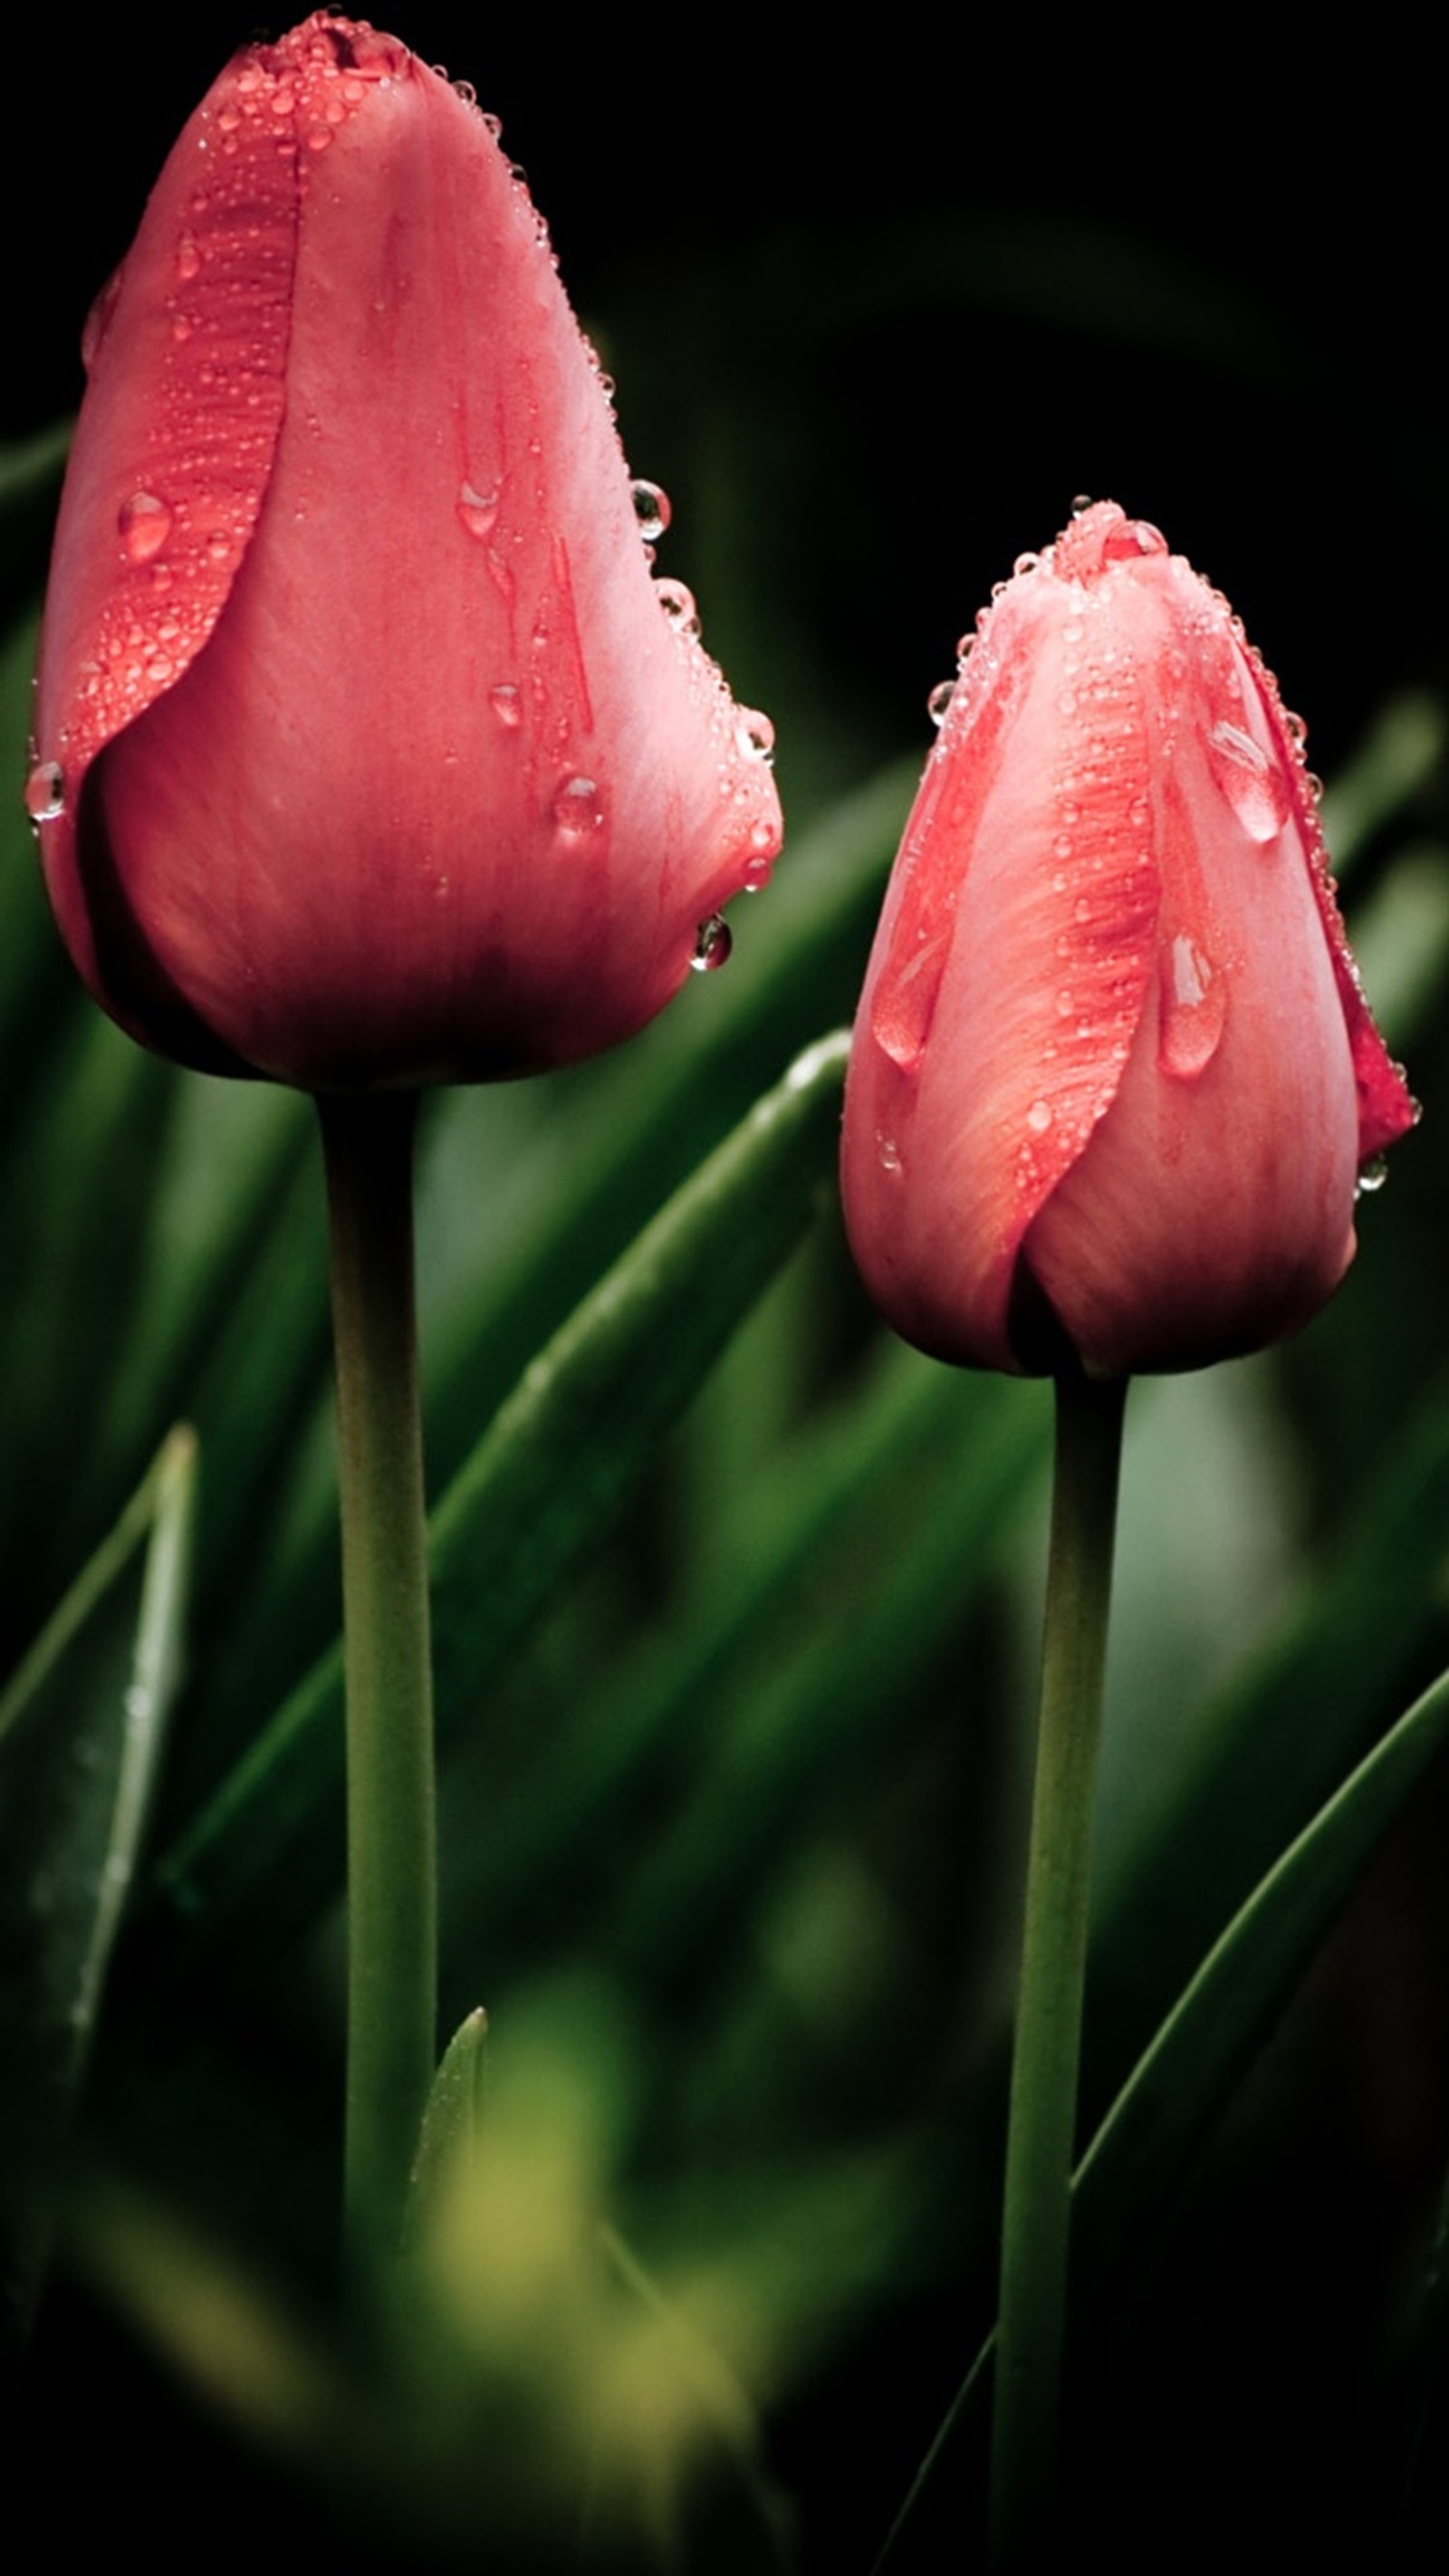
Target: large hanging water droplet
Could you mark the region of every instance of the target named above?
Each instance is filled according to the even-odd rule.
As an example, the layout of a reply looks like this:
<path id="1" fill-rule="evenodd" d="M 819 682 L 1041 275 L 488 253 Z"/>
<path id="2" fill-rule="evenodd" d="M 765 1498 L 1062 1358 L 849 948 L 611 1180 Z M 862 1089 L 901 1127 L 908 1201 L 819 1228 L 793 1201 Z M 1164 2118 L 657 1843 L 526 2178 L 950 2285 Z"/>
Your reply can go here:
<path id="1" fill-rule="evenodd" d="M 733 939 L 729 925 L 721 914 L 715 913 L 699 925 L 690 967 L 696 972 L 714 972 L 726 964 L 732 951 Z"/>
<path id="2" fill-rule="evenodd" d="M 700 634 L 700 623 L 694 595 L 684 583 L 668 578 L 658 578 L 654 585 L 659 604 L 670 623 L 683 633 L 695 637 Z"/>
<path id="3" fill-rule="evenodd" d="M 1164 1073 L 1188 1082 L 1200 1077 L 1217 1052 L 1225 1025 L 1228 995 L 1225 979 L 1198 944 L 1186 933 L 1175 935 L 1165 957 L 1161 986 L 1158 1061 Z"/>
<path id="4" fill-rule="evenodd" d="M 955 693 L 957 681 L 953 678 L 938 682 L 927 697 L 927 712 L 931 723 L 938 728 L 944 723 Z"/>
<path id="5" fill-rule="evenodd" d="M 1209 765 L 1215 781 L 1247 835 L 1260 848 L 1276 841 L 1290 815 L 1291 800 L 1288 782 L 1278 763 L 1242 728 L 1225 719 L 1214 724 L 1207 740 Z"/>
<path id="6" fill-rule="evenodd" d="M 118 528 L 124 552 L 131 562 L 138 565 L 150 562 L 165 546 L 173 525 L 173 512 L 166 502 L 148 491 L 138 490 L 124 502 L 118 514 Z"/>
<path id="7" fill-rule="evenodd" d="M 643 479 L 635 479 L 630 486 L 632 503 L 641 536 L 646 543 L 654 543 L 671 524 L 672 510 L 668 496 L 658 485 Z"/>
<path id="8" fill-rule="evenodd" d="M 603 798 L 596 782 L 591 778 L 577 774 L 569 776 L 560 786 L 554 799 L 553 814 L 561 839 L 580 846 L 591 840 L 602 830 L 605 818 Z"/>
<path id="9" fill-rule="evenodd" d="M 461 524 L 469 535 L 480 540 L 486 540 L 491 534 L 497 519 L 500 497 L 498 488 L 485 493 L 466 480 L 460 486 L 455 507 Z"/>
<path id="10" fill-rule="evenodd" d="M 31 822 L 38 824 L 56 819 L 64 811 L 64 780 L 60 765 L 52 761 L 41 761 L 33 765 L 27 777 L 24 792 L 25 807 Z"/>
<path id="11" fill-rule="evenodd" d="M 772 761 L 775 744 L 775 730 L 771 719 L 761 711 L 747 708 L 739 708 L 736 739 L 738 748 L 745 758 L 768 764 Z"/>

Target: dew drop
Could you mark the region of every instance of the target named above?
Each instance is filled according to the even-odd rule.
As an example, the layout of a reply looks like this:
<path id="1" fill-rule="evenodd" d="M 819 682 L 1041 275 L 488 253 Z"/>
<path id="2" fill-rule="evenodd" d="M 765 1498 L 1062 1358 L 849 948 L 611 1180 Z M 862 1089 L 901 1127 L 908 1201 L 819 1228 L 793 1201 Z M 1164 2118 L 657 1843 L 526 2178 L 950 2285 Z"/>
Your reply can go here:
<path id="1" fill-rule="evenodd" d="M 516 683 L 500 682 L 489 691 L 490 703 L 500 725 L 509 730 L 517 729 L 521 722 L 521 708 L 520 693 Z"/>
<path id="2" fill-rule="evenodd" d="M 775 729 L 770 718 L 759 710 L 741 708 L 738 712 L 736 738 L 738 750 L 745 758 L 768 765 L 772 761 L 775 744 Z"/>
<path id="3" fill-rule="evenodd" d="M 716 971 L 727 963 L 734 944 L 730 927 L 721 914 L 715 913 L 699 925 L 691 961 L 692 970 L 700 973 Z"/>
<path id="4" fill-rule="evenodd" d="M 1043 1135 L 1052 1125 L 1053 1113 L 1050 1103 L 1043 1099 L 1038 1099 L 1032 1103 L 1026 1114 L 1026 1123 L 1030 1131 L 1035 1135 Z"/>
<path id="5" fill-rule="evenodd" d="M 898 1174 L 902 1168 L 902 1158 L 897 1140 L 881 1131 L 877 1137 L 878 1157 L 881 1169 L 888 1174 Z"/>
<path id="6" fill-rule="evenodd" d="M 1202 1074 L 1216 1053 L 1222 1037 L 1227 1011 L 1226 982 L 1191 936 L 1181 932 L 1172 939 L 1162 978 L 1158 1054 L 1162 1070 L 1180 1080 L 1193 1080 Z"/>
<path id="7" fill-rule="evenodd" d="M 165 502 L 147 491 L 137 491 L 123 504 L 118 516 L 118 529 L 125 554 L 133 564 L 143 564 L 152 560 L 165 546 L 173 525 L 173 513 Z"/>
<path id="8" fill-rule="evenodd" d="M 1094 506 L 1092 496 L 1085 493 L 1077 493 L 1071 503 L 1071 515 L 1078 518 Z"/>
<path id="9" fill-rule="evenodd" d="M 466 532 L 480 541 L 489 538 L 497 519 L 500 497 L 497 487 L 490 492 L 481 492 L 466 479 L 459 487 L 456 503 L 457 515 Z"/>
<path id="10" fill-rule="evenodd" d="M 1387 1177 L 1388 1165 L 1386 1155 L 1378 1154 L 1366 1163 L 1358 1174 L 1355 1189 L 1355 1198 L 1374 1195 L 1382 1188 Z"/>
<path id="11" fill-rule="evenodd" d="M 1033 551 L 1026 551 L 1016 557 L 1013 564 L 1013 576 L 1020 577 L 1034 572 L 1040 567 L 1041 559 L 1040 553 Z"/>
<path id="12" fill-rule="evenodd" d="M 182 230 L 178 244 L 176 266 L 178 279 L 184 284 L 192 283 L 199 274 L 202 266 L 202 256 L 194 234 L 189 230 Z"/>
<path id="13" fill-rule="evenodd" d="M 927 712 L 932 724 L 938 728 L 943 724 L 955 694 L 956 682 L 954 678 L 940 681 L 931 691 L 927 701 Z"/>
<path id="14" fill-rule="evenodd" d="M 672 511 L 668 496 L 657 484 L 637 478 L 630 485 L 632 503 L 640 533 L 645 542 L 652 545 L 671 525 Z"/>
<path id="15" fill-rule="evenodd" d="M 1224 718 L 1214 725 L 1208 737 L 1208 758 L 1213 777 L 1248 837 L 1261 848 L 1277 840 L 1291 811 L 1288 783 L 1280 767 L 1247 732 Z"/>
<path id="16" fill-rule="evenodd" d="M 695 596 L 684 583 L 668 578 L 657 578 L 654 585 L 659 604 L 671 624 L 681 633 L 697 637 L 701 631 Z"/>
<path id="17" fill-rule="evenodd" d="M 64 808 L 64 787 L 63 774 L 59 764 L 52 761 L 41 761 L 33 765 L 26 780 L 24 798 L 27 814 L 33 823 L 39 824 L 59 818 Z"/>
<path id="18" fill-rule="evenodd" d="M 554 800 L 553 815 L 561 838 L 575 844 L 584 844 L 601 830 L 605 820 L 603 800 L 598 785 L 593 779 L 579 774 L 568 777 L 560 786 Z"/>

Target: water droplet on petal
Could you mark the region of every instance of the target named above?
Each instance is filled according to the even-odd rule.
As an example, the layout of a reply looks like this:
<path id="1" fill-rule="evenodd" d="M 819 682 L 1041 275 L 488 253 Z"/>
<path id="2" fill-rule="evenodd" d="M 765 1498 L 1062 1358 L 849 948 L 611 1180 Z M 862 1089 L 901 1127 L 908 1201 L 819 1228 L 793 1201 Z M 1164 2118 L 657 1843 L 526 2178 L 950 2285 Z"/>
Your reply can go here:
<path id="1" fill-rule="evenodd" d="M 768 764 L 772 760 L 775 744 L 775 730 L 771 719 L 762 712 L 742 707 L 738 712 L 737 745 L 743 757 Z"/>
<path id="2" fill-rule="evenodd" d="M 654 585 L 660 607 L 672 625 L 685 634 L 697 637 L 701 631 L 695 596 L 684 583 L 668 578 L 657 578 Z"/>
<path id="3" fill-rule="evenodd" d="M 1198 944 L 1186 933 L 1173 937 L 1162 972 L 1158 1059 L 1162 1070 L 1180 1080 L 1193 1080 L 1202 1074 L 1216 1053 L 1222 1037 L 1227 1011 L 1227 989 L 1225 980 Z"/>
<path id="4" fill-rule="evenodd" d="M 1093 499 L 1090 494 L 1080 493 L 1073 497 L 1071 504 L 1071 515 L 1078 518 L 1094 506 Z"/>
<path id="5" fill-rule="evenodd" d="M 63 774 L 59 764 L 52 761 L 41 761 L 33 765 L 26 780 L 24 798 L 26 810 L 32 822 L 37 824 L 56 819 L 64 810 L 64 787 Z"/>
<path id="6" fill-rule="evenodd" d="M 483 493 L 466 480 L 460 486 L 456 503 L 457 516 L 467 533 L 480 540 L 486 540 L 491 534 L 497 518 L 500 498 L 498 489 Z"/>
<path id="7" fill-rule="evenodd" d="M 902 1159 L 897 1141 L 884 1133 L 879 1133 L 877 1138 L 878 1156 L 881 1169 L 890 1174 L 898 1174 L 902 1168 Z"/>
<path id="8" fill-rule="evenodd" d="M 671 524 L 672 510 L 668 496 L 660 487 L 646 480 L 636 479 L 631 484 L 631 497 L 641 536 L 647 544 L 655 542 Z"/>
<path id="9" fill-rule="evenodd" d="M 591 778 L 581 775 L 571 775 L 560 786 L 554 800 L 553 815 L 561 838 L 576 844 L 587 842 L 602 829 L 605 820 L 603 800 L 597 783 Z"/>
<path id="10" fill-rule="evenodd" d="M 1243 729 L 1225 719 L 1214 724 L 1207 743 L 1209 763 L 1215 781 L 1250 839 L 1261 848 L 1275 841 L 1285 825 L 1292 807 L 1288 783 L 1278 763 Z"/>
<path id="11" fill-rule="evenodd" d="M 691 966 L 694 972 L 715 972 L 728 962 L 733 944 L 731 929 L 721 914 L 716 913 L 708 917 L 698 928 Z"/>
<path id="12" fill-rule="evenodd" d="M 123 548 L 131 563 L 142 564 L 151 561 L 165 546 L 173 525 L 173 514 L 167 503 L 148 491 L 136 491 L 122 506 L 118 516 L 118 528 Z"/>
<path id="13" fill-rule="evenodd" d="M 192 283 L 199 274 L 202 266 L 202 256 L 194 234 L 184 229 L 179 238 L 176 265 L 178 279 L 184 284 Z"/>
<path id="14" fill-rule="evenodd" d="M 521 708 L 520 693 L 516 683 L 500 682 L 490 690 L 490 703 L 499 722 L 505 729 L 517 729 L 521 722 Z"/>
<path id="15" fill-rule="evenodd" d="M 927 712 L 932 724 L 938 728 L 943 724 L 955 693 L 956 681 L 953 677 L 938 683 L 930 692 L 927 702 Z"/>
<path id="16" fill-rule="evenodd" d="M 1377 1193 L 1383 1187 L 1387 1174 L 1388 1167 L 1386 1154 L 1379 1154 L 1364 1165 L 1357 1178 L 1354 1197 L 1359 1198 Z"/>
<path id="17" fill-rule="evenodd" d="M 1038 1099 L 1032 1103 L 1027 1112 L 1026 1121 L 1029 1130 L 1035 1135 L 1042 1135 L 1050 1128 L 1053 1118 L 1053 1112 L 1050 1103 L 1043 1099 Z"/>

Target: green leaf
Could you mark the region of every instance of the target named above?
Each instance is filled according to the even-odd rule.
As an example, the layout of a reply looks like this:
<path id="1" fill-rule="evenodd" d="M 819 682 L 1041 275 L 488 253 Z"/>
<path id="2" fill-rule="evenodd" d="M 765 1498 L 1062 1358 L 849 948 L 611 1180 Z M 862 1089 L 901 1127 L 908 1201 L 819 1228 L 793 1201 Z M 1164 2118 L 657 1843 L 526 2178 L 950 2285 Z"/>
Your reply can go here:
<path id="1" fill-rule="evenodd" d="M 1116 2316 L 1143 2268 L 1192 2156 L 1223 2109 L 1266 2032 L 1299 1981 L 1339 1907 L 1347 1899 L 1402 1805 L 1449 1734 L 1449 1673 L 1416 1702 L 1273 1866 L 1212 1948 L 1131 2073 L 1077 2167 L 1073 2183 L 1071 2335 L 1078 2361 L 1086 2355 L 1096 2321 L 1110 2308 Z M 910 2563 L 901 2554 L 927 2492 L 967 2436 L 989 2380 L 994 2334 L 979 2352 L 877 2563 L 880 2568 Z"/>
<path id="2" fill-rule="evenodd" d="M 172 1432 L 147 1479 L 27 1655 L 0 1702 L 0 2260 L 7 2300 L 0 2322 L 0 2368 L 13 2368 L 23 2345 L 48 2245 L 58 2155 L 64 2144 L 99 2008 L 106 1971 L 134 1869 L 167 1722 L 179 1681 L 195 1465 L 195 1440 L 185 1428 Z M 116 1594 L 149 1531 L 128 1677 L 117 1649 Z"/>
<path id="3" fill-rule="evenodd" d="M 454 2034 L 439 2065 L 425 2107 L 410 2190 L 408 2230 L 410 2237 L 425 2220 L 456 2162 L 473 2158 L 481 2135 L 486 2079 L 488 2016 L 480 2006 L 469 2013 Z"/>

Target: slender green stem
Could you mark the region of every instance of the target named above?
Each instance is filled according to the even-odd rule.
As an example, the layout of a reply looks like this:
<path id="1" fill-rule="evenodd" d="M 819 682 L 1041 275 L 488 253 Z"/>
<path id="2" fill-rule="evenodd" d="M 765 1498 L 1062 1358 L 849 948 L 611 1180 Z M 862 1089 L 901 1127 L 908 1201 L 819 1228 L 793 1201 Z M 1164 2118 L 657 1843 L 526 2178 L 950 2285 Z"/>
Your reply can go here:
<path id="1" fill-rule="evenodd" d="M 349 2003 L 345 2199 L 348 2247 L 358 2259 L 387 2254 L 399 2243 L 408 2179 L 434 2063 L 436 2000 L 436 1887 L 433 1742 L 426 1544 L 413 1282 L 412 1172 L 415 1102 L 411 1095 L 333 1096 L 319 1102 L 328 1185 L 341 1492 L 348 1780 Z"/>
<path id="2" fill-rule="evenodd" d="M 1087 1933 L 1090 1855 L 1126 1379 L 1102 1382 L 1065 1374 L 1058 1379 L 1055 1481 L 1022 1968 L 1009 2114 L 995 2382 L 991 2501 L 991 2564 L 996 2576 L 1025 2576 L 1045 2563 L 1053 2505 L 1058 2400 L 1065 2315 L 1069 2204 Z"/>

